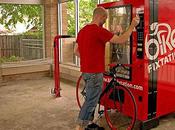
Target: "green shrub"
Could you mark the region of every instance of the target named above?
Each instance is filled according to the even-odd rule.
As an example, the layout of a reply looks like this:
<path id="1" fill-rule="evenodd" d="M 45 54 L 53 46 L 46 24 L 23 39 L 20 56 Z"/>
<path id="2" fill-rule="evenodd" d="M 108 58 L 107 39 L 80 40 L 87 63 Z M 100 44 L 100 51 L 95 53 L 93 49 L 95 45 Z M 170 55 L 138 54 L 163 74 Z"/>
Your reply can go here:
<path id="1" fill-rule="evenodd" d="M 32 32 L 28 31 L 30 32 L 26 32 L 22 34 L 22 38 L 27 39 L 43 39 L 43 32 L 42 31 Z"/>
<path id="2" fill-rule="evenodd" d="M 0 57 L 0 63 L 11 62 L 21 61 L 21 58 L 16 56 L 11 56 L 9 57 Z"/>

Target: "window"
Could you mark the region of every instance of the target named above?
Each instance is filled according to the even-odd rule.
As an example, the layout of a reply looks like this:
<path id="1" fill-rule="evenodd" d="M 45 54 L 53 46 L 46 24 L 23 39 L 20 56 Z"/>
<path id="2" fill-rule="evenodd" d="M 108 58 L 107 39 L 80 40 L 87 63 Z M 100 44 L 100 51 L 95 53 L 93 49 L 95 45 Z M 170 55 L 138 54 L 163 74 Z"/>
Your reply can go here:
<path id="1" fill-rule="evenodd" d="M 60 40 L 61 44 L 60 45 L 60 62 L 63 64 L 75 65 L 76 59 L 76 58 L 73 52 L 74 47 L 75 43 L 75 37 L 76 23 L 75 16 L 76 18 L 75 10 L 75 6 L 74 1 L 66 1 L 68 2 L 60 3 L 59 4 L 59 17 L 58 15 L 59 23 L 59 34 L 64 35 L 70 35 L 74 38 L 65 38 Z"/>
<path id="2" fill-rule="evenodd" d="M 110 8 L 108 9 L 109 19 L 108 17 L 107 27 L 109 30 L 115 34 L 120 35 L 124 33 L 128 28 L 130 24 L 131 20 L 131 6 L 122 6 L 124 7 L 120 7 Z M 110 44 L 110 63 L 131 64 L 131 44 L 132 42 L 130 37 L 127 42 L 123 44 Z M 130 70 L 123 69 L 121 66 L 121 69 L 117 72 L 117 76 L 120 77 L 127 79 L 130 79 Z"/>
<path id="3" fill-rule="evenodd" d="M 61 20 L 61 24 L 59 26 L 59 34 L 69 35 L 73 36 L 73 38 L 69 38 L 63 39 L 59 42 L 61 42 L 60 47 L 60 61 L 62 64 L 75 65 L 79 66 L 79 58 L 76 57 L 73 52 L 74 47 L 77 34 L 79 30 L 80 29 L 87 24 L 91 22 L 92 18 L 93 11 L 96 6 L 97 6 L 98 2 L 98 0 L 77 0 L 73 1 L 71 0 L 63 3 L 59 3 L 59 17 L 59 24 Z"/>
<path id="4" fill-rule="evenodd" d="M 40 59 L 44 58 L 44 54 L 43 33 L 43 7 L 42 5 L 38 5 L 12 4 L 0 4 L 0 20 L 1 18 L 0 25 L 0 58 L 1 62 L 21 60 L 27 60 Z"/>
<path id="5" fill-rule="evenodd" d="M 97 0 L 80 0 L 79 9 L 79 17 L 80 29 L 85 25 L 91 22 L 92 20 L 93 11 L 96 6 L 97 6 L 98 2 Z"/>

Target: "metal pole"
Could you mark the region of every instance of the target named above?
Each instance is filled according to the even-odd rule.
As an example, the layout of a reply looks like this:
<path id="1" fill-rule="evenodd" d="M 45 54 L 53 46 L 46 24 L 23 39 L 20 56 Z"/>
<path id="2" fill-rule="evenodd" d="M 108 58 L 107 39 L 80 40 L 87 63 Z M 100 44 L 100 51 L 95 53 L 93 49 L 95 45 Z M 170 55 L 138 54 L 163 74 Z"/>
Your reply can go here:
<path id="1" fill-rule="evenodd" d="M 62 4 L 60 0 L 58 0 L 58 35 L 62 35 Z M 63 40 L 59 39 L 59 44 L 60 42 L 59 47 L 59 62 L 62 62 L 62 41 Z"/>
<path id="2" fill-rule="evenodd" d="M 61 97 L 60 92 L 60 77 L 59 62 L 59 41 L 60 37 L 58 36 L 57 35 L 54 39 L 54 75 L 55 87 L 53 93 L 53 95 L 54 93 L 56 97 Z"/>
<path id="3" fill-rule="evenodd" d="M 75 1 L 75 12 L 76 16 L 75 21 L 76 28 L 75 31 L 76 31 L 75 34 L 76 38 L 77 37 L 79 30 L 79 0 L 75 0 L 74 3 Z M 76 55 L 76 62 L 75 62 L 77 66 L 80 66 L 79 59 Z"/>

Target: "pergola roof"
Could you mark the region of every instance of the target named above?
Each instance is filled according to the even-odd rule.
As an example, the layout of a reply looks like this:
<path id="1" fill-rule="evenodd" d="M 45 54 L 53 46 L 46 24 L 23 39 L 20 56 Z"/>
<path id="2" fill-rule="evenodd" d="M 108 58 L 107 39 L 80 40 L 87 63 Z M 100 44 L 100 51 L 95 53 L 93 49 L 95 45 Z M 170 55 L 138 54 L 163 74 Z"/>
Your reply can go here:
<path id="1" fill-rule="evenodd" d="M 2 3 L 15 4 L 41 4 L 43 0 L 0 0 L 0 5 Z M 72 0 L 58 0 L 59 3 L 65 3 L 63 2 L 74 1 Z"/>
<path id="2" fill-rule="evenodd" d="M 13 4 L 41 4 L 43 0 L 1 0 L 0 3 L 4 3 Z"/>

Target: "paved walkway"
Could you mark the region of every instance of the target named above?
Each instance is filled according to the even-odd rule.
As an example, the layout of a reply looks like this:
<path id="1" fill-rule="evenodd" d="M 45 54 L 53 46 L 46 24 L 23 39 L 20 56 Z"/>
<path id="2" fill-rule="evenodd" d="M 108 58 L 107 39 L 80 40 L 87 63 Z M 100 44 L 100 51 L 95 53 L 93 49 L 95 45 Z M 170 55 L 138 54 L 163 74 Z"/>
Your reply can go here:
<path id="1" fill-rule="evenodd" d="M 55 98 L 50 95 L 50 90 L 53 86 L 53 80 L 50 78 L 41 78 L 43 79 L 27 80 L 23 80 L 10 82 L 0 85 L 0 130 L 74 130 L 75 125 L 75 121 L 79 110 L 76 103 L 75 94 L 75 84 L 65 81 L 61 82 L 61 86 L 62 90 L 61 92 L 62 98 Z M 160 119 L 160 125 L 156 128 L 151 130 L 175 130 L 175 119 L 173 114 L 166 117 Z M 104 129 L 109 130 L 109 128 Z"/>

